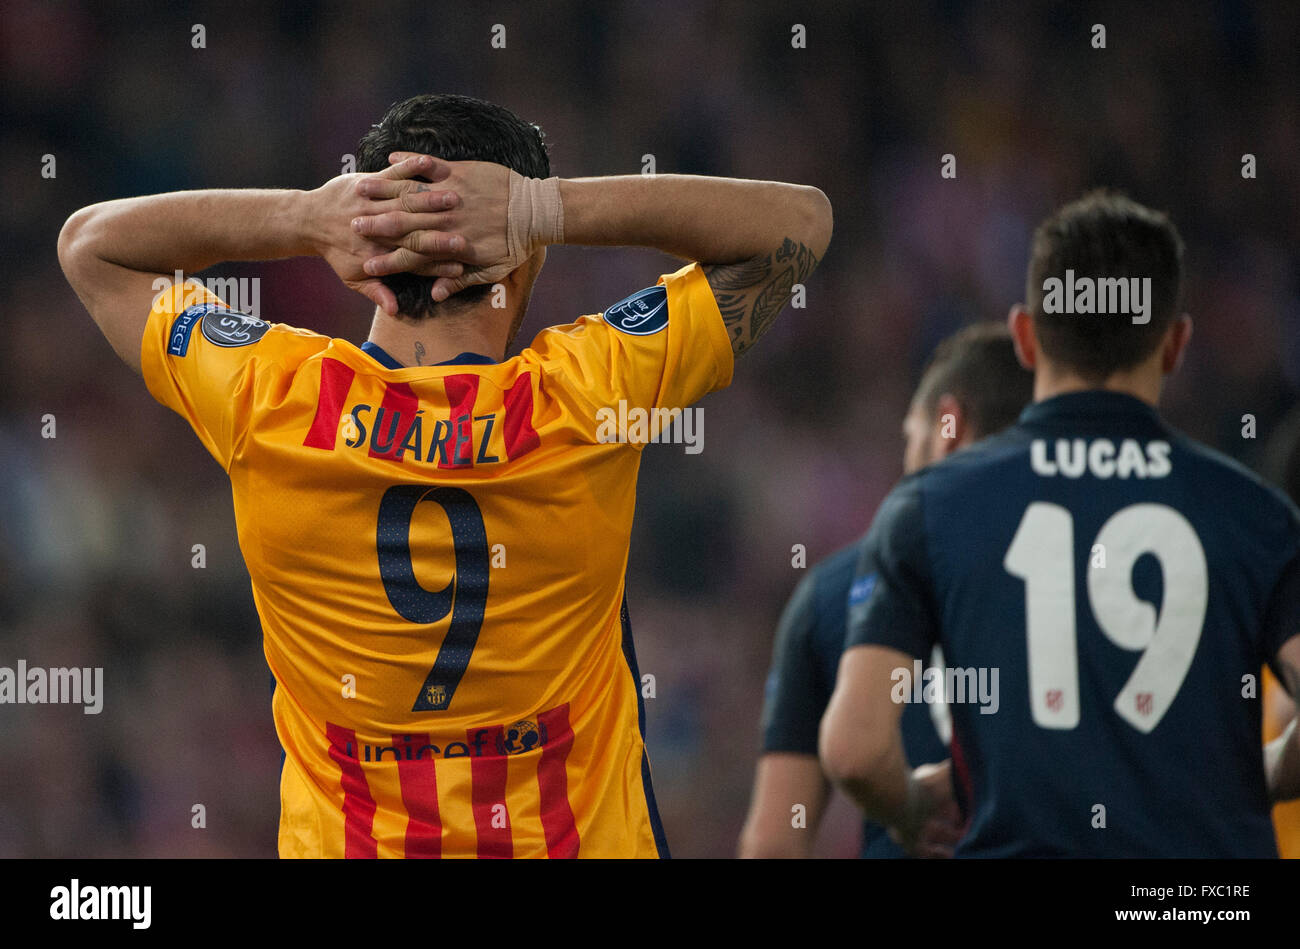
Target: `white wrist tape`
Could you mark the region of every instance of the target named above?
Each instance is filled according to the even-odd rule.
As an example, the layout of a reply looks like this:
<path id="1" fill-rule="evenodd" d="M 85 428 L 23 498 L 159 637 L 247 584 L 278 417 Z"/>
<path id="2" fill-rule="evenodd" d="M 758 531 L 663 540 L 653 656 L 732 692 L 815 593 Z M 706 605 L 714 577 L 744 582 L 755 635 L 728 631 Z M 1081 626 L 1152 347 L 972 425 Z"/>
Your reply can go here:
<path id="1" fill-rule="evenodd" d="M 512 171 L 510 177 L 507 230 L 509 256 L 519 265 L 539 247 L 549 244 L 561 243 L 563 239 L 563 206 L 561 201 L 558 176 L 545 179 L 527 178 Z"/>
<path id="2" fill-rule="evenodd" d="M 563 211 L 558 176 L 545 179 L 527 178 L 511 170 L 509 177 L 509 191 L 506 229 L 507 243 L 507 258 L 488 268 L 467 271 L 462 278 L 466 285 L 498 282 L 525 262 L 538 248 L 563 241 Z"/>

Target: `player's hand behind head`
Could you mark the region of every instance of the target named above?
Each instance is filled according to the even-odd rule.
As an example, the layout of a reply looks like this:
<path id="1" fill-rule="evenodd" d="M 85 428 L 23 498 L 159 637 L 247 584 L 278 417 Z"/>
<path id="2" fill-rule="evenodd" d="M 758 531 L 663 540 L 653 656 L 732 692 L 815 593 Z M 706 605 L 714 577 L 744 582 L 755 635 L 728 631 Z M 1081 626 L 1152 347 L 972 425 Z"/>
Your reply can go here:
<path id="1" fill-rule="evenodd" d="M 517 248 L 512 248 L 508 230 L 512 172 L 503 165 L 479 161 L 445 162 L 434 160 L 441 175 L 434 185 L 415 180 L 373 177 L 358 184 L 359 193 L 373 200 L 399 204 L 363 217 L 356 222 L 357 233 L 386 248 L 387 252 L 378 254 L 366 265 L 366 273 L 376 276 L 402 272 L 439 277 L 433 288 L 433 299 L 440 301 L 470 285 L 498 282 L 523 262 Z M 462 274 L 448 275 L 438 264 L 452 256 L 466 266 Z M 390 156 L 394 167 L 422 156 L 397 151 Z"/>
<path id="2" fill-rule="evenodd" d="M 448 176 L 449 165 L 431 158 L 413 156 L 410 160 L 398 162 L 378 174 L 342 174 L 307 194 L 305 219 L 302 226 L 312 249 L 328 263 L 345 285 L 366 297 L 391 315 L 396 313 L 397 302 L 393 293 L 377 276 L 367 273 L 364 266 L 366 261 L 390 250 L 391 246 L 362 235 L 354 224 L 357 220 L 402 211 L 413 204 L 445 206 L 459 199 L 437 183 Z M 439 239 L 426 241 L 425 274 L 458 278 L 465 268 L 453 256 L 464 248 L 463 241 L 442 234 Z M 419 186 L 425 190 L 411 193 L 411 197 L 386 199 L 362 194 L 358 185 L 379 181 L 389 186 Z M 433 184 L 416 181 L 416 176 L 429 178 Z"/>

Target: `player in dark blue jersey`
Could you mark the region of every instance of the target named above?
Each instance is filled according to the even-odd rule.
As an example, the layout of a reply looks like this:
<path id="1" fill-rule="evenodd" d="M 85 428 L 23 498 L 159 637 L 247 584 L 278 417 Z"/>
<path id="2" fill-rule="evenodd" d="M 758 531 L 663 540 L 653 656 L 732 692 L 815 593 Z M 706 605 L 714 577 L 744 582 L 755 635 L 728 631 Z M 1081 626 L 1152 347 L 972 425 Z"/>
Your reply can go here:
<path id="1" fill-rule="evenodd" d="M 1300 513 L 1288 499 L 1237 464 L 1169 428 L 1156 409 L 1165 375 L 1175 370 L 1191 334 L 1190 318 L 1180 314 L 1181 241 L 1169 219 L 1116 194 L 1096 192 L 1056 212 L 1035 233 L 1027 283 L 1028 305 L 1013 308 L 1009 321 L 1022 362 L 1035 371 L 1035 401 L 1011 429 L 900 482 L 877 513 L 878 546 L 861 562 L 856 583 L 871 590 L 853 610 L 836 688 L 820 734 L 826 770 L 866 811 L 916 847 L 938 832 L 955 783 L 968 822 L 957 856 L 1267 857 L 1276 855 L 1269 801 L 1300 796 L 1300 751 L 1293 722 L 1283 736 L 1262 749 L 1258 675 L 1267 661 L 1293 696 L 1300 680 Z M 940 644 L 953 726 L 951 765 L 913 773 L 905 758 L 897 724 L 905 705 L 919 696 L 912 670 Z"/>
<path id="2" fill-rule="evenodd" d="M 741 857 L 809 857 L 830 789 L 817 758 L 818 725 L 830 699 L 844 643 L 853 576 L 864 547 L 874 541 L 869 533 L 811 568 L 790 599 L 778 626 L 762 719 L 762 748 L 750 810 L 738 849 Z M 1007 328 L 994 322 L 969 326 L 941 343 L 924 371 L 903 424 L 905 473 L 910 473 L 1011 424 L 1031 398 L 1032 376 L 1018 365 Z M 948 758 L 946 706 L 939 703 L 906 708 L 901 723 L 907 759 L 916 766 Z M 879 823 L 865 822 L 859 851 L 862 857 L 904 857 L 904 852 Z"/>

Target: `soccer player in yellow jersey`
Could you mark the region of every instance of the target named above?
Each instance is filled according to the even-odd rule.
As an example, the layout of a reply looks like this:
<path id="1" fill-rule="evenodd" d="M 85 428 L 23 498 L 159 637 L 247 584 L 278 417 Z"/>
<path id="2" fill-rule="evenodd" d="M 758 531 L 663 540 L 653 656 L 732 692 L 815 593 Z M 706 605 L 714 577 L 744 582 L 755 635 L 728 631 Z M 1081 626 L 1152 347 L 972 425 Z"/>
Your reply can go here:
<path id="1" fill-rule="evenodd" d="M 69 280 L 110 343 L 159 401 L 182 415 L 230 476 L 238 532 L 274 678 L 273 717 L 284 752 L 279 850 L 282 857 L 668 856 L 653 797 L 624 585 L 643 431 L 611 430 L 608 419 L 683 408 L 731 381 L 734 357 L 756 341 L 824 253 L 832 230 L 829 203 L 816 188 L 772 182 L 674 175 L 552 179 L 540 130 L 498 106 L 460 96 L 424 95 L 395 105 L 360 143 L 358 171 L 311 190 L 192 191 L 105 202 L 74 213 L 60 234 L 59 257 Z M 226 260 L 264 260 L 299 255 L 322 256 L 344 282 L 377 304 L 364 346 L 296 327 L 310 312 L 243 315 L 192 282 L 156 292 L 175 271 L 196 272 Z M 519 355 L 505 359 L 550 243 L 655 247 L 690 263 L 601 311 L 543 331 Z"/>

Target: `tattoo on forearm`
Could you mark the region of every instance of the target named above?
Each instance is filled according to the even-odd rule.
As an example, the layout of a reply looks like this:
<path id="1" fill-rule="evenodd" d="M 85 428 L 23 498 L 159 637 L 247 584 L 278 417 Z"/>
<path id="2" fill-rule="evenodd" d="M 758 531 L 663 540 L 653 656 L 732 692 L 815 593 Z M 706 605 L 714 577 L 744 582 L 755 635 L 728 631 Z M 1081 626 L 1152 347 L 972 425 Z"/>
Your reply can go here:
<path id="1" fill-rule="evenodd" d="M 424 345 L 420 342 L 416 341 L 414 348 L 414 354 L 417 365 L 422 366 L 426 351 Z"/>
<path id="2" fill-rule="evenodd" d="M 767 331 L 782 308 L 789 302 L 792 288 L 809 277 L 819 262 L 817 256 L 805 244 L 787 238 L 773 253 L 735 264 L 706 266 L 705 272 L 716 299 L 736 355 L 743 353 Z"/>

